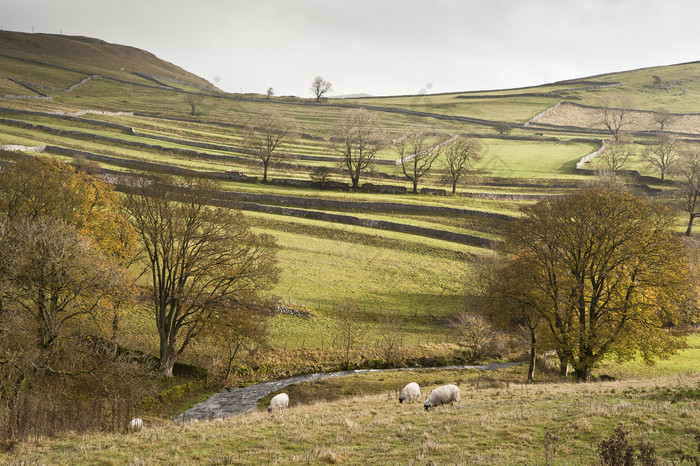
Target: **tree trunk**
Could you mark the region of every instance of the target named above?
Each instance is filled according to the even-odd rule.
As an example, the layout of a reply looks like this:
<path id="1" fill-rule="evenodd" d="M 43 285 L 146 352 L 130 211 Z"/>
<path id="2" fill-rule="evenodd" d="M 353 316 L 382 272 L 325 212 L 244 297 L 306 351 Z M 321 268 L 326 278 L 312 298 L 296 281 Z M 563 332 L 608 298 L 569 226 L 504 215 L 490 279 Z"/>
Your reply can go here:
<path id="1" fill-rule="evenodd" d="M 417 194 L 418 193 L 417 188 L 417 179 L 413 179 L 415 180 L 412 180 L 413 188 L 413 194 Z"/>
<path id="2" fill-rule="evenodd" d="M 591 378 L 591 367 L 584 367 L 582 368 L 576 368 L 575 370 L 575 374 L 577 381 L 582 382 L 590 382 Z"/>
<path id="3" fill-rule="evenodd" d="M 166 377 L 171 378 L 173 377 L 173 368 L 177 358 L 177 354 L 174 348 L 168 348 L 168 350 L 164 356 L 162 354 L 161 358 L 160 367 Z"/>
<path id="4" fill-rule="evenodd" d="M 536 359 L 536 337 L 535 332 L 531 329 L 530 340 L 530 352 L 528 372 L 527 380 L 531 382 L 534 380 L 535 365 Z"/>
<path id="5" fill-rule="evenodd" d="M 569 366 L 569 362 L 567 357 L 562 355 L 559 355 L 560 363 L 560 376 L 564 378 L 568 376 Z"/>
<path id="6" fill-rule="evenodd" d="M 268 163 L 264 161 L 263 160 L 264 171 L 263 178 L 262 182 L 265 183 L 268 181 Z"/>
<path id="7" fill-rule="evenodd" d="M 454 196 L 456 193 L 456 187 L 457 181 L 455 180 L 453 180 L 452 185 L 452 195 Z"/>
<path id="8" fill-rule="evenodd" d="M 695 216 L 695 215 L 691 213 L 690 216 L 688 226 L 685 233 L 685 236 L 691 236 L 692 229 Z"/>

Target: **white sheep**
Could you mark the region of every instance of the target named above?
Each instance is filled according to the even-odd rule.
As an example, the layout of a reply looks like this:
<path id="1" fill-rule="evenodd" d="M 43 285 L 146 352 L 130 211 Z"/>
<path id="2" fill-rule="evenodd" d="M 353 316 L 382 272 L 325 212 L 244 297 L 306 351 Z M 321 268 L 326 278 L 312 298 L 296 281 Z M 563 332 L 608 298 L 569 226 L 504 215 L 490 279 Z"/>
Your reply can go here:
<path id="1" fill-rule="evenodd" d="M 419 400 L 421 396 L 421 392 L 419 384 L 415 383 L 416 382 L 411 382 L 404 387 L 401 391 L 399 398 L 399 402 L 403 403 L 404 400 L 408 400 L 409 404 Z"/>
<path id="2" fill-rule="evenodd" d="M 281 393 L 271 398 L 270 404 L 268 408 L 268 412 L 271 413 L 275 410 L 280 410 L 284 413 L 289 403 L 289 396 L 285 393 Z"/>
<path id="3" fill-rule="evenodd" d="M 139 431 L 142 429 L 143 425 L 143 420 L 140 418 L 136 418 L 132 419 L 129 425 L 129 430 L 133 432 Z"/>
<path id="4" fill-rule="evenodd" d="M 441 405 L 449 404 L 453 407 L 453 403 L 457 402 L 460 409 L 461 407 L 460 389 L 454 385 L 445 385 L 437 388 L 432 391 L 423 405 L 427 412 L 432 407 L 436 408 Z"/>

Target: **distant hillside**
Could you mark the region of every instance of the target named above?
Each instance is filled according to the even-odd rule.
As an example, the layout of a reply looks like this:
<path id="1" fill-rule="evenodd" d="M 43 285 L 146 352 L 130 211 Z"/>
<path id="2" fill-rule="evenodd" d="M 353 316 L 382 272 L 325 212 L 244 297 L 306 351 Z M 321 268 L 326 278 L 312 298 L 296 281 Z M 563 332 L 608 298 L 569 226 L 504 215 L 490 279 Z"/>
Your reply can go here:
<path id="1" fill-rule="evenodd" d="M 144 74 L 157 79 L 161 79 L 218 92 L 222 92 L 209 82 L 173 64 L 160 59 L 151 53 L 133 47 L 108 43 L 102 40 L 84 37 L 49 34 L 32 34 L 7 31 L 0 31 L 0 56 L 34 61 L 70 69 L 127 80 L 134 79 L 134 73 Z M 0 70 L 0 78 L 6 78 L 5 73 L 9 67 L 3 66 Z M 20 79 L 27 79 L 33 76 L 11 76 Z"/>

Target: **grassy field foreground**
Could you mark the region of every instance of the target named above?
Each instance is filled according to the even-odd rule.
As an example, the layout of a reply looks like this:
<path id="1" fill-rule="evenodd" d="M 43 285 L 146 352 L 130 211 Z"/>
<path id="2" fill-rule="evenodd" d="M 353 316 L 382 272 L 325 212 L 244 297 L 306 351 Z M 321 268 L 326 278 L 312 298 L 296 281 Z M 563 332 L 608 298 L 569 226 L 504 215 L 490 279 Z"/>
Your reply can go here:
<path id="1" fill-rule="evenodd" d="M 559 383 L 527 385 L 516 383 L 482 383 L 478 388 L 473 378 L 461 380 L 462 408 L 425 412 L 420 404 L 399 404 L 392 392 L 346 398 L 307 405 L 291 405 L 285 414 L 269 415 L 265 410 L 225 420 L 178 425 L 165 421 L 149 422 L 141 432 L 122 435 L 69 436 L 61 439 L 40 439 L 19 445 L 12 456 L 2 455 L 0 460 L 18 464 L 322 464 L 597 464 L 599 441 L 608 439 L 618 425 L 629 431 L 627 441 L 635 448 L 640 442 L 652 445 L 661 459 L 679 461 L 683 456 L 700 458 L 697 429 L 700 424 L 700 373 L 681 375 L 586 384 Z M 436 385 L 421 387 L 425 396 Z"/>

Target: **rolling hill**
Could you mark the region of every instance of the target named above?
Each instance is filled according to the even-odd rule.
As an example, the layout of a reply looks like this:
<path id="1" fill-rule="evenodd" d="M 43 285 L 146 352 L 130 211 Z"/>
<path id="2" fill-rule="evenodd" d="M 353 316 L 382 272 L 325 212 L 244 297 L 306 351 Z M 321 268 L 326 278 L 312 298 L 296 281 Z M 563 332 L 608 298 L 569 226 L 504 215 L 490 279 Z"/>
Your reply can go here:
<path id="1" fill-rule="evenodd" d="M 0 142 L 6 158 L 35 151 L 68 161 L 89 159 L 99 164 L 105 176 L 144 170 L 218 178 L 223 201 L 241 200 L 255 229 L 273 234 L 279 242 L 283 276 L 275 291 L 290 307 L 311 309 L 318 317 L 307 322 L 280 315 L 278 328 L 294 329 L 277 340 L 304 347 L 322 346 L 332 309 L 350 298 L 358 303 L 370 322 L 378 312 L 399 313 L 408 319 L 412 342 L 450 339 L 443 321 L 460 309 L 474 258 L 490 253 L 501 238 L 503 223 L 518 215 L 519 207 L 548 196 L 564 194 L 590 182 L 595 160 L 585 169 L 576 169 L 581 158 L 597 151 L 608 135 L 596 117 L 601 104 L 631 102 L 632 123 L 628 129 L 638 151 L 662 134 L 653 116 L 662 112 L 675 116 L 662 133 L 695 142 L 700 136 L 700 62 L 630 71 L 519 89 L 376 98 L 328 99 L 316 105 L 312 100 L 223 93 L 205 80 L 141 50 L 88 38 L 0 31 Z M 329 167 L 334 181 L 347 184 L 333 140 L 333 124 L 344 110 L 360 107 L 376 114 L 390 139 L 397 139 L 418 127 L 442 134 L 467 136 L 481 141 L 484 155 L 455 196 L 444 196 L 447 187 L 439 165 L 421 180 L 421 188 L 428 188 L 433 195 L 404 194 L 409 183 L 400 171 L 395 150 L 388 146 L 381 151 L 360 192 L 320 189 L 309 178 L 321 166 Z M 282 144 L 283 159 L 271 167 L 271 183 L 258 183 L 263 166 L 244 145 L 245 127 L 253 117 L 267 108 L 294 118 L 301 128 L 299 136 Z M 648 192 L 668 188 L 638 159 L 629 166 L 647 176 L 634 181 L 637 190 Z M 244 175 L 230 176 L 231 168 Z"/>

